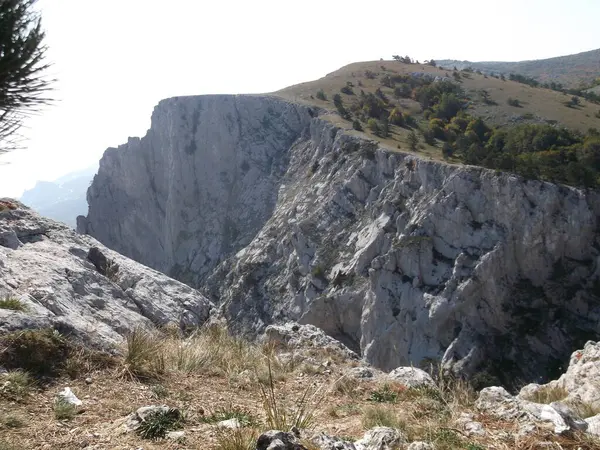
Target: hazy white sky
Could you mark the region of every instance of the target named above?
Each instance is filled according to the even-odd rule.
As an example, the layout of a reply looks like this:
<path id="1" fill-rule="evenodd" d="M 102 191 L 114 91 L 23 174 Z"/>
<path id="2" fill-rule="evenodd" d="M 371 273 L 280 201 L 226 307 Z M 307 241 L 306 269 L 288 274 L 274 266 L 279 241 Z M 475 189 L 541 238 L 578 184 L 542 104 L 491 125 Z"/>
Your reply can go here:
<path id="1" fill-rule="evenodd" d="M 269 92 L 300 82 L 318 78 L 348 63 L 363 60 L 390 59 L 392 54 L 408 55 L 418 59 L 520 60 L 551 57 L 599 48 L 600 0 L 435 0 L 419 1 L 385 0 L 356 1 L 350 0 L 167 0 L 40 0 L 39 4 L 47 34 L 48 58 L 53 64 L 52 73 L 59 81 L 54 95 L 59 102 L 28 122 L 26 148 L 0 158 L 0 184 L 0 196 L 17 196 L 40 179 L 50 180 L 95 163 L 106 148 L 126 142 L 128 136 L 142 136 L 149 126 L 152 108 L 160 99 L 177 95 Z"/>

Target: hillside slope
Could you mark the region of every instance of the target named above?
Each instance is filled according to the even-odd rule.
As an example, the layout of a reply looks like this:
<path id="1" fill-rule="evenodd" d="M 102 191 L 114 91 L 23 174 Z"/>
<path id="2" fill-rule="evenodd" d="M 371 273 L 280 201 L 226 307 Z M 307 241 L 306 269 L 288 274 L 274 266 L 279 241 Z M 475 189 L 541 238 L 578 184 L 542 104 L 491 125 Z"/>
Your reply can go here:
<path id="1" fill-rule="evenodd" d="M 600 128 L 600 119 L 596 115 L 600 109 L 600 105 L 583 100 L 578 108 L 570 108 L 564 105 L 569 97 L 559 92 L 548 89 L 536 88 L 513 81 L 484 76 L 480 74 L 462 72 L 460 79 L 460 86 L 471 100 L 467 112 L 484 119 L 492 125 L 503 125 L 519 123 L 558 123 L 569 128 L 584 132 L 591 128 Z M 394 61 L 373 61 L 349 64 L 320 79 L 296 85 L 277 91 L 276 95 L 291 101 L 318 106 L 335 110 L 332 100 L 333 95 L 340 92 L 349 83 L 353 84 L 354 95 L 341 94 L 345 104 L 349 105 L 357 99 L 361 90 L 373 93 L 379 88 L 389 98 L 393 105 L 408 113 L 418 117 L 423 109 L 416 100 L 404 98 L 395 98 L 393 89 L 381 85 L 381 81 L 384 76 L 422 74 L 454 80 L 452 71 L 421 64 L 407 64 Z M 388 142 L 394 149 L 399 143 L 404 150 L 408 148 L 405 139 L 408 131 L 400 129 Z M 514 107 L 507 104 L 510 98 L 520 100 L 520 107 Z M 316 95 L 320 89 L 326 94 L 328 101 L 319 100 Z M 481 90 L 486 90 L 490 99 L 485 103 L 481 96 Z M 370 134 L 377 140 L 386 141 Z M 345 126 L 351 128 L 347 121 Z M 344 123 L 338 120 L 337 124 Z"/>
<path id="2" fill-rule="evenodd" d="M 477 62 L 450 60 L 439 60 L 438 64 L 451 68 L 455 66 L 459 69 L 469 67 L 493 73 L 515 73 L 532 77 L 542 82 L 558 82 L 568 87 L 578 87 L 581 83 L 588 84 L 600 77 L 600 48 L 576 54 L 545 59 L 515 62 Z"/>

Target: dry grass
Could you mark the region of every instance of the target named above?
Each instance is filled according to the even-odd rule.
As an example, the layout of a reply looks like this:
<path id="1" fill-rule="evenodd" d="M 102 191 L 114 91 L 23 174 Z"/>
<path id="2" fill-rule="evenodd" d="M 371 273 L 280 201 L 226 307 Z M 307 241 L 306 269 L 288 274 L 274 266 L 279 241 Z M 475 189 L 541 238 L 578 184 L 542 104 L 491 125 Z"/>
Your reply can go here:
<path id="1" fill-rule="evenodd" d="M 277 350 L 269 346 L 255 345 L 230 336 L 222 330 L 213 328 L 199 331 L 188 339 L 181 339 L 175 334 L 141 334 L 130 340 L 118 365 L 81 364 L 73 379 L 66 376 L 53 385 L 38 389 L 16 402 L 0 395 L 0 442 L 22 449 L 59 448 L 67 450 L 81 449 L 83 441 L 96 448 L 127 449 L 142 447 L 146 450 L 185 448 L 244 450 L 254 448 L 258 434 L 268 429 L 313 426 L 316 431 L 351 439 L 361 438 L 366 428 L 376 425 L 386 425 L 401 428 L 411 440 L 427 440 L 436 442 L 437 448 L 489 449 L 538 448 L 526 442 L 502 437 L 501 431 L 508 431 L 510 436 L 516 435 L 517 425 L 477 416 L 491 434 L 479 440 L 468 439 L 455 429 L 455 419 L 464 411 L 472 411 L 472 392 L 459 382 L 438 377 L 438 389 L 408 389 L 396 384 L 373 381 L 360 381 L 343 376 L 353 363 L 316 350 L 310 356 L 320 361 L 329 361 L 329 373 L 302 373 L 301 364 L 282 363 Z M 135 433 L 122 433 L 122 427 L 128 415 L 139 407 L 153 404 L 165 404 L 184 413 L 186 422 L 181 424 L 186 434 L 184 446 L 167 440 L 148 440 Z M 67 384 L 84 403 L 83 407 L 55 418 L 55 393 Z M 566 438 L 547 435 L 541 430 L 531 442 L 559 442 L 568 449 Z M 244 427 L 234 430 L 217 428 L 216 422 L 236 417 Z M 397 394 L 392 402 L 379 403 L 371 399 L 373 392 Z M 149 355 L 160 356 L 159 372 L 150 364 Z M 585 442 L 579 445 L 584 449 L 598 449 Z M 159 380 L 146 378 L 148 372 L 159 376 Z M 94 381 L 90 384 L 84 381 L 88 376 Z M 460 442 L 460 447 L 452 447 L 454 441 Z M 146 376 L 128 376 L 139 372 Z"/>
<path id="2" fill-rule="evenodd" d="M 564 399 L 568 396 L 568 392 L 564 388 L 552 386 L 543 386 L 532 394 L 526 397 L 526 401 L 527 400 L 537 403 L 544 404 L 549 404 L 553 402 L 560 401 Z"/>
<path id="3" fill-rule="evenodd" d="M 0 299 L 0 309 L 11 310 L 15 311 L 24 312 L 28 311 L 27 305 L 24 304 L 20 299 L 8 296 L 6 296 L 2 299 Z"/>

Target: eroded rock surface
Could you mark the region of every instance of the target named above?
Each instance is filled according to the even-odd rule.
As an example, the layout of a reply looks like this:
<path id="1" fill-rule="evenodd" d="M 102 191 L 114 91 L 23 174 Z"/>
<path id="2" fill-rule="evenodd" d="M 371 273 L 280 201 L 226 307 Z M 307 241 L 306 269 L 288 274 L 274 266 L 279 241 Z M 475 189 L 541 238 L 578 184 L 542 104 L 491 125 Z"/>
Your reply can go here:
<path id="1" fill-rule="evenodd" d="M 26 311 L 0 309 L 0 333 L 28 328 L 52 327 L 94 346 L 111 345 L 121 342 L 124 334 L 138 326 L 147 327 L 164 325 L 172 323 L 184 328 L 195 328 L 208 320 L 212 305 L 203 295 L 186 285 L 114 252 L 108 249 L 91 237 L 78 234 L 67 226 L 42 217 L 18 203 L 18 208 L 0 211 L 0 236 L 11 236 L 8 240 L 0 241 L 0 298 L 8 297 L 20 300 Z"/>
<path id="2" fill-rule="evenodd" d="M 378 148 L 377 144 L 354 137 L 316 116 L 310 109 L 269 97 L 247 96 L 210 96 L 168 99 L 158 104 L 147 136 L 106 152 L 88 195 L 90 210 L 78 228 L 127 255 L 201 289 L 216 303 L 232 328 L 255 336 L 269 325 L 291 320 L 317 326 L 384 371 L 403 366 L 427 367 L 433 361 L 462 374 L 492 373 L 494 382 L 509 384 L 515 379 L 541 382 L 556 375 L 572 351 L 600 333 L 600 309 L 596 287 L 599 275 L 597 226 L 600 207 L 598 194 L 469 166 L 452 165 Z"/>

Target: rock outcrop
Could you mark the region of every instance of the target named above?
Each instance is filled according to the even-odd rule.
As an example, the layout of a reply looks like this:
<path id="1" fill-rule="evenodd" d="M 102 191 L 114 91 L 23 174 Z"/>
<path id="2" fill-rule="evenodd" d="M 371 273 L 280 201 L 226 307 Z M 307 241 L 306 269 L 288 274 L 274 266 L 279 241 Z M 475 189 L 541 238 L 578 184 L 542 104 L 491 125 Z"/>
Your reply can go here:
<path id="1" fill-rule="evenodd" d="M 377 147 L 376 143 L 350 135 L 307 108 L 270 97 L 246 96 L 211 96 L 167 99 L 157 106 L 147 136 L 106 152 L 88 194 L 89 216 L 79 219 L 79 230 L 90 234 L 112 248 L 204 291 L 215 303 L 232 328 L 251 334 L 262 333 L 269 324 L 291 320 L 319 327 L 382 370 L 441 362 L 448 368 L 467 375 L 489 372 L 493 377 L 485 382 L 509 384 L 515 378 L 537 382 L 556 375 L 572 351 L 600 333 L 598 222 L 600 203 L 599 194 L 474 167 L 447 164 Z"/>
<path id="2" fill-rule="evenodd" d="M 138 326 L 146 327 L 176 324 L 183 328 L 198 327 L 208 320 L 212 305 L 203 295 L 186 285 L 111 251 L 92 238 L 78 234 L 66 225 L 44 218 L 21 204 L 10 202 L 14 207 L 0 210 L 0 299 L 10 298 L 17 301 L 21 308 L 13 309 L 0 309 L 0 333 L 22 329 L 51 327 L 96 347 L 112 346 L 122 341 L 124 335 Z"/>

